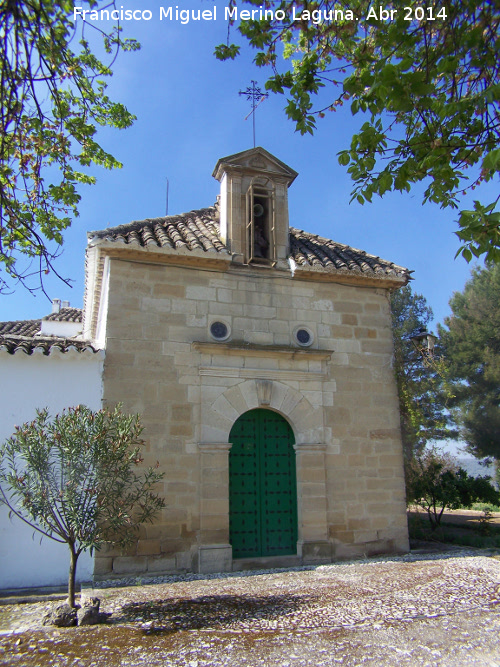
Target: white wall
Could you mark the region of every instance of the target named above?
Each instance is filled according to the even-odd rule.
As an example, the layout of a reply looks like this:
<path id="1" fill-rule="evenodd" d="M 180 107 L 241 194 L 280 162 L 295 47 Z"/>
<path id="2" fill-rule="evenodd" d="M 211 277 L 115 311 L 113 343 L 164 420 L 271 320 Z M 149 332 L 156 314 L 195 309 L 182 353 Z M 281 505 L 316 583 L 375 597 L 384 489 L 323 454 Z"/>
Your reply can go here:
<path id="1" fill-rule="evenodd" d="M 94 410 L 101 408 L 103 354 L 99 353 L 69 351 L 65 353 L 53 350 L 51 355 L 34 354 L 28 357 L 23 351 L 12 355 L 0 350 L 0 443 L 13 433 L 14 427 L 34 418 L 36 408 L 48 407 L 52 415 L 67 407 L 83 404 Z M 16 517 L 9 518 L 6 506 L 0 506 L 0 589 L 63 585 L 67 583 L 69 562 L 68 547 L 44 537 L 40 544 L 40 534 L 35 532 Z M 93 569 L 93 560 L 87 552 L 79 557 L 77 572 L 78 581 L 91 580 Z"/>

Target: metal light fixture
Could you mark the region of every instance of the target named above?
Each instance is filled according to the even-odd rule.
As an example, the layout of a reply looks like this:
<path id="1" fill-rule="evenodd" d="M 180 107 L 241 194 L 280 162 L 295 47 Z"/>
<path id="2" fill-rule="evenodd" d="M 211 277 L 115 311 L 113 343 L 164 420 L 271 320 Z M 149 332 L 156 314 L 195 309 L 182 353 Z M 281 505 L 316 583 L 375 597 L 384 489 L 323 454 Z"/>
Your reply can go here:
<path id="1" fill-rule="evenodd" d="M 437 336 L 430 333 L 425 330 L 421 330 L 414 335 L 410 337 L 410 339 L 415 347 L 420 353 L 424 355 L 433 356 L 436 342 L 438 340 Z"/>

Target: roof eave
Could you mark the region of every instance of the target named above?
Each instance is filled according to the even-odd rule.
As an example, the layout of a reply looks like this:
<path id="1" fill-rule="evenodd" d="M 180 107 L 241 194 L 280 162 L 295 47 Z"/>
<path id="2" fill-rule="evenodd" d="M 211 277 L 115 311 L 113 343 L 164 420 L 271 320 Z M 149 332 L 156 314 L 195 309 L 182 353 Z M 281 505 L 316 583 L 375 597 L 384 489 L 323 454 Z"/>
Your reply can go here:
<path id="1" fill-rule="evenodd" d="M 173 248 L 166 246 L 161 247 L 154 244 L 146 246 L 142 246 L 136 243 L 128 243 L 117 240 L 116 241 L 95 237 L 89 240 L 88 247 L 98 247 L 100 251 L 111 257 L 136 258 L 146 262 L 169 263 L 178 263 L 185 264 L 194 261 L 199 264 L 201 260 L 211 265 L 229 265 L 232 260 L 231 254 L 227 251 L 218 251 L 214 249 L 205 250 L 197 249 L 192 250 L 186 247 Z"/>
<path id="2" fill-rule="evenodd" d="M 95 347 L 88 342 L 84 341 L 75 341 L 68 339 L 60 339 L 54 338 L 54 340 L 42 339 L 35 337 L 5 337 L 0 338 L 0 353 L 5 353 L 11 356 L 22 355 L 33 357 L 42 356 L 46 357 L 50 356 L 55 357 L 64 356 L 69 358 L 75 355 L 76 358 L 90 358 L 103 360 L 105 355 L 105 351 Z"/>
<path id="3" fill-rule="evenodd" d="M 294 271 L 295 276 L 305 280 L 309 280 L 340 283 L 356 286 L 361 285 L 386 289 L 398 289 L 404 286 L 412 279 L 408 272 L 401 275 L 388 275 L 383 273 L 369 272 L 366 273 L 349 270 L 344 271 L 331 268 L 327 269 L 323 267 L 303 266 L 297 265 Z"/>

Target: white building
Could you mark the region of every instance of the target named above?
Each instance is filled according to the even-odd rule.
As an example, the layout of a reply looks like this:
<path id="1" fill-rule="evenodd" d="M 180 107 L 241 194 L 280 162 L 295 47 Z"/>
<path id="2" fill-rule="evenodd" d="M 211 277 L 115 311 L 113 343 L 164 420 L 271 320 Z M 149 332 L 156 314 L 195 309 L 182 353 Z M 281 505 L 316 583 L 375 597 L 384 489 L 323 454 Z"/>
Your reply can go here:
<path id="1" fill-rule="evenodd" d="M 51 314 L 41 320 L 0 323 L 0 375 L 2 390 L 0 405 L 0 443 L 12 434 L 15 426 L 33 419 L 37 409 L 47 407 L 53 416 L 65 408 L 81 404 L 96 410 L 101 408 L 103 353 L 81 339 L 82 311 L 55 300 Z M 66 546 L 45 538 L 40 542 L 41 535 L 15 517 L 10 518 L 6 507 L 0 504 L 0 589 L 63 585 L 68 581 L 69 553 Z M 78 562 L 77 578 L 83 581 L 91 579 L 93 568 L 92 557 L 83 553 Z"/>

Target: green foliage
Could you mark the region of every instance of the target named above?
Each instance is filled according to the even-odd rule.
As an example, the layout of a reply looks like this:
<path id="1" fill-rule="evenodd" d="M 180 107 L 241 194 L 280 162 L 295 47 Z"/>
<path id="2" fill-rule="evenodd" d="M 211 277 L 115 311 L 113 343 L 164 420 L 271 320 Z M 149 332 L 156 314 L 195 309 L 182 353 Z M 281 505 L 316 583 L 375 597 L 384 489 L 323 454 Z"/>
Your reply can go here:
<path id="1" fill-rule="evenodd" d="M 473 503 L 472 508 L 473 510 L 478 511 L 485 512 L 483 511 L 488 510 L 491 512 L 500 513 L 500 505 L 496 505 L 491 503 L 485 503 L 480 502 L 476 503 Z"/>
<path id="2" fill-rule="evenodd" d="M 448 373 L 454 396 L 449 404 L 454 408 L 456 420 L 461 424 L 461 436 L 467 444 L 470 453 L 480 458 L 491 457 L 500 460 L 500 265 L 488 265 L 483 268 L 478 267 L 473 270 L 471 280 L 467 282 L 462 293 L 455 293 L 450 302 L 452 315 L 444 320 L 445 327 L 439 328 L 441 342 L 445 349 L 449 365 Z"/>
<path id="3" fill-rule="evenodd" d="M 456 255 L 462 254 L 469 263 L 473 257 L 479 257 L 485 254 L 489 261 L 493 263 L 500 263 L 500 211 L 495 211 L 496 202 L 484 207 L 479 201 L 474 201 L 474 211 L 466 210 L 461 211 L 459 221 L 460 231 L 456 234 L 464 243 L 459 250 Z"/>
<path id="4" fill-rule="evenodd" d="M 493 514 L 490 507 L 486 507 L 483 511 L 480 517 L 479 522 L 479 532 L 484 535 L 489 535 L 491 532 L 491 526 L 493 518 Z"/>
<path id="5" fill-rule="evenodd" d="M 39 286 L 43 288 L 43 275 L 55 270 L 53 264 L 63 242 L 64 231 L 78 213 L 79 185 L 93 183 L 95 179 L 83 170 L 93 164 L 111 169 L 122 165 L 96 141 L 97 126 L 127 128 L 135 119 L 122 104 L 114 102 L 107 96 L 105 79 L 112 75 L 111 69 L 94 54 L 83 30 L 91 30 L 91 24 L 78 19 L 73 23 L 73 0 L 0 0 L 0 78 L 1 125 L 0 146 L 0 292 L 5 291 L 18 280 L 30 289 L 29 276 L 33 273 L 39 276 Z M 140 47 L 135 41 L 123 40 L 117 25 L 107 33 L 102 32 L 105 57 L 114 58 L 119 50 L 134 50 Z M 99 9 L 99 0 L 82 0 L 79 6 Z M 114 7 L 113 3 L 105 3 L 107 8 Z"/>
<path id="6" fill-rule="evenodd" d="M 394 347 L 394 367 L 398 390 L 402 435 L 405 458 L 409 459 L 424 448 L 427 442 L 434 440 L 456 438 L 458 433 L 449 425 L 449 416 L 446 408 L 448 400 L 447 386 L 443 380 L 445 362 L 439 358 L 439 347 L 433 358 L 423 358 L 411 341 L 411 336 L 427 328 L 432 318 L 432 311 L 423 296 L 412 292 L 410 285 L 394 292 L 391 296 L 391 307 Z"/>
<path id="7" fill-rule="evenodd" d="M 472 477 L 464 470 L 456 466 L 451 457 L 440 453 L 434 449 L 427 449 L 421 454 L 406 462 L 405 474 L 406 474 L 407 503 L 421 506 L 427 513 L 433 531 L 439 526 L 445 509 L 469 508 L 476 502 L 484 502 L 496 504 L 500 501 L 500 496 L 490 483 L 488 477 Z"/>
<path id="8" fill-rule="evenodd" d="M 424 6 L 396 0 L 385 6 L 386 15 L 382 16 L 369 0 L 318 0 L 314 3 L 294 0 L 260 3 L 274 10 L 274 19 L 240 20 L 238 30 L 258 52 L 255 61 L 260 66 L 270 66 L 273 70 L 266 83 L 267 89 L 287 96 L 286 113 L 301 134 L 314 132 L 317 119 L 349 103 L 353 115 L 362 115 L 363 123 L 348 147 L 339 154 L 339 163 L 346 167 L 355 185 L 351 197 L 362 203 L 391 190 L 409 191 L 415 183 L 426 181 L 424 201 L 432 201 L 443 207 L 457 208 L 460 194 L 465 190 L 498 176 L 500 172 L 500 123 L 499 116 L 500 84 L 499 14 L 497 5 L 479 0 Z M 498 200 L 460 214 L 458 235 L 463 243 L 459 251 L 467 261 L 482 254 L 492 261 L 499 261 L 500 246 Z M 229 44 L 218 48 L 218 57 L 235 57 L 239 47 Z M 328 102 L 315 110 L 314 101 L 326 98 Z M 240 5 L 256 5 L 255 0 L 244 0 Z M 396 10 L 388 21 L 388 10 Z"/>
<path id="9" fill-rule="evenodd" d="M 0 448 L 0 502 L 4 502 L 13 514 L 44 535 L 69 547 L 71 558 L 69 585 L 70 604 L 74 605 L 74 585 L 77 559 L 82 551 L 98 549 L 108 542 L 123 546 L 130 544 L 141 524 L 152 519 L 165 503 L 153 489 L 164 476 L 154 468 L 138 470 L 143 460 L 139 451 L 144 444 L 140 437 L 142 430 L 138 416 L 123 414 L 119 406 L 112 411 L 102 410 L 95 412 L 82 405 L 68 410 L 50 420 L 48 409 L 38 411 L 35 420 L 16 428 L 15 432 Z"/>

